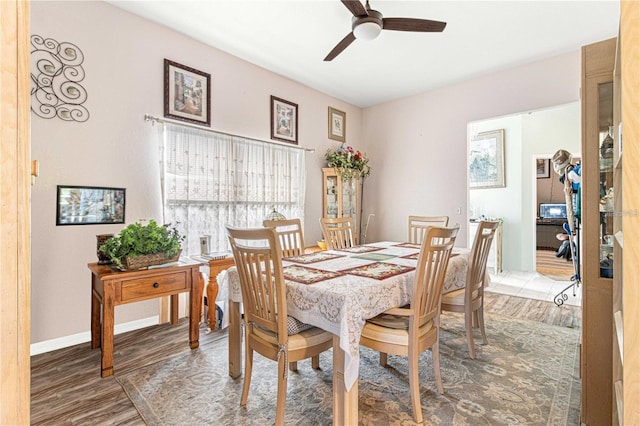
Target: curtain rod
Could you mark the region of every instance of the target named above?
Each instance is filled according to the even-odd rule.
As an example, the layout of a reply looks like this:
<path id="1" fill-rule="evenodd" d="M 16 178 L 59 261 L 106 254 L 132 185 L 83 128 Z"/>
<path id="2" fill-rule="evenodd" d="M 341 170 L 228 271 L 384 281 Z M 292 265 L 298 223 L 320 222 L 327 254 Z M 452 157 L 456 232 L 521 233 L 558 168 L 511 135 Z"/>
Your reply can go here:
<path id="1" fill-rule="evenodd" d="M 228 136 L 237 137 L 259 142 L 272 144 L 294 149 L 298 149 L 313 153 L 316 151 L 312 148 L 307 148 L 295 145 L 275 141 L 271 141 L 237 135 L 219 131 L 195 124 L 186 123 L 170 119 L 157 117 L 150 114 L 144 114 L 144 121 L 151 121 L 154 125 L 156 122 L 161 123 L 166 123 L 181 126 L 197 129 L 207 132 L 220 134 Z"/>

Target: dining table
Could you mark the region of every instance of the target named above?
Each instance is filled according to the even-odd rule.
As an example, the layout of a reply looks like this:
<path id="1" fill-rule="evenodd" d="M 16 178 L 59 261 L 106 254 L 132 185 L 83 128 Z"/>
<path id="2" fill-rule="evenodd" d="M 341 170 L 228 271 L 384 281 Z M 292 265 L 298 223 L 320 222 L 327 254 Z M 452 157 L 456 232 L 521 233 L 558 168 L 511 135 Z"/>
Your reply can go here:
<path id="1" fill-rule="evenodd" d="M 333 333 L 333 425 L 358 424 L 359 341 L 364 324 L 369 319 L 391 308 L 407 305 L 411 299 L 420 245 L 400 242 L 379 242 L 342 249 L 316 252 L 283 259 L 283 273 L 286 285 L 288 315 L 295 317 L 300 321 Z M 241 318 L 240 307 L 242 299 L 237 269 L 233 267 L 218 277 L 228 286 L 229 302 L 229 375 L 237 379 L 241 374 Z M 446 272 L 443 294 L 465 287 L 470 249 L 455 247 L 452 252 Z"/>

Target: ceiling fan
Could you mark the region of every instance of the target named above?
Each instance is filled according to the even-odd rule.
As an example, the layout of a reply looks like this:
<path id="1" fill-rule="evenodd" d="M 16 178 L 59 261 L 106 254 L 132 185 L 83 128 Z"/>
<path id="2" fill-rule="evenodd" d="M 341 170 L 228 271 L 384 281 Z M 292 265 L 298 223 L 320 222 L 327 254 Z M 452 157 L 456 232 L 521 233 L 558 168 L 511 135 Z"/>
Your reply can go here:
<path id="1" fill-rule="evenodd" d="M 367 40 L 371 40 L 377 37 L 382 30 L 408 31 L 411 32 L 442 32 L 446 26 L 446 22 L 435 21 L 431 20 L 412 18 L 384 18 L 380 12 L 371 9 L 369 5 L 369 0 L 366 0 L 366 7 L 358 0 L 340 0 L 353 15 L 352 20 L 352 31 L 339 42 L 324 59 L 324 61 L 331 61 L 352 43 L 356 38 Z"/>

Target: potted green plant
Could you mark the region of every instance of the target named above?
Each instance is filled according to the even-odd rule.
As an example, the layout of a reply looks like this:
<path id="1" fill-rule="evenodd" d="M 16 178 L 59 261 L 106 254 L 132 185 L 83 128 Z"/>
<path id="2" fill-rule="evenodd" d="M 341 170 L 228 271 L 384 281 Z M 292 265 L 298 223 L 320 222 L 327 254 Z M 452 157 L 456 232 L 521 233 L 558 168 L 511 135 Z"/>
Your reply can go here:
<path id="1" fill-rule="evenodd" d="M 161 264 L 177 260 L 181 252 L 181 242 L 185 239 L 179 233 L 175 226 L 169 224 L 160 226 L 154 220 L 150 220 L 146 225 L 139 221 L 129 225 L 122 230 L 118 236 L 109 239 L 99 248 L 119 269 L 137 269 L 148 266 Z"/>

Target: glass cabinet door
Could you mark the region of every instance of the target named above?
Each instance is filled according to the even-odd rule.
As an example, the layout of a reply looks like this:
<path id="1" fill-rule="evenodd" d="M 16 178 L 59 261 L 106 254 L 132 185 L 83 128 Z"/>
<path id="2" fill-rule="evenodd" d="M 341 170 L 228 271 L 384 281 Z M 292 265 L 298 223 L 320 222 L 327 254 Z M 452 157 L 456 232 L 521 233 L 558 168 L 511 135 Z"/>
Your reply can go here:
<path id="1" fill-rule="evenodd" d="M 357 189 L 356 185 L 357 181 L 354 179 L 350 179 L 343 182 L 342 205 L 342 215 L 355 217 L 357 206 Z"/>
<path id="2" fill-rule="evenodd" d="M 612 123 L 613 117 L 605 116 L 607 117 L 600 117 L 599 148 L 598 152 L 599 156 L 599 172 L 600 186 L 599 193 L 600 199 L 599 203 L 600 221 L 600 277 L 607 278 L 613 278 L 613 233 L 614 192 L 613 183 L 613 167 L 614 145 Z M 600 100 L 607 100 L 611 98 L 613 91 L 613 82 L 599 84 L 598 89 Z"/>
<path id="3" fill-rule="evenodd" d="M 331 218 L 337 218 L 339 213 L 338 194 L 339 187 L 338 182 L 338 176 L 325 176 L 326 182 L 325 181 L 326 188 L 325 201 L 326 199 L 324 217 Z"/>

